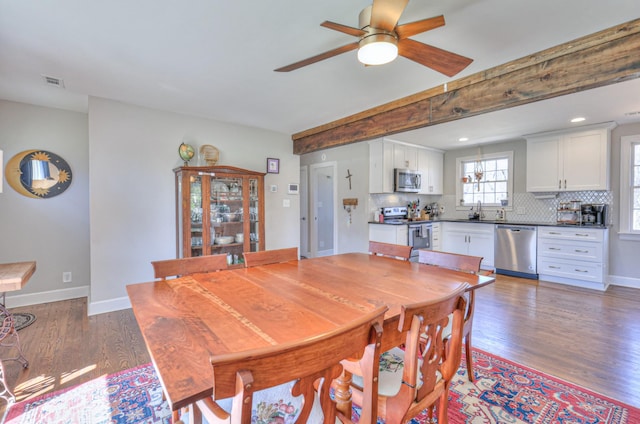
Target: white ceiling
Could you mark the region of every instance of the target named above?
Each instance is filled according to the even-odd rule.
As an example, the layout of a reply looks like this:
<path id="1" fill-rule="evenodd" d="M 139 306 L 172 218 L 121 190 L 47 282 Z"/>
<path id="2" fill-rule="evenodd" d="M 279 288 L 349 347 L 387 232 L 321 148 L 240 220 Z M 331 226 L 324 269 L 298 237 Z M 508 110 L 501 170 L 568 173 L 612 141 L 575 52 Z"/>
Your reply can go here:
<path id="1" fill-rule="evenodd" d="M 473 58 L 473 64 L 452 79 L 401 57 L 385 66 L 365 67 L 357 62 L 355 50 L 289 73 L 275 73 L 273 69 L 357 40 L 353 37 L 318 26 L 324 19 L 357 27 L 359 11 L 370 4 L 370 0 L 274 0 L 270 1 L 172 0 L 103 1 L 71 0 L 0 0 L 0 98 L 9 100 L 86 112 L 89 95 L 140 105 L 293 134 L 598 31 L 640 17 L 640 0 L 457 0 L 439 1 L 411 0 L 400 20 L 400 24 L 443 14 L 447 25 L 411 38 Z M 613 120 L 622 123 L 640 121 L 640 114 L 626 117 L 625 113 L 640 111 L 640 79 L 620 84 L 392 136 L 396 139 L 447 149 L 462 147 L 458 137 L 469 136 L 468 145 L 512 139 L 536 131 L 564 128 L 575 114 L 589 118 L 584 124 Z M 65 89 L 45 85 L 42 75 L 64 79 Z"/>

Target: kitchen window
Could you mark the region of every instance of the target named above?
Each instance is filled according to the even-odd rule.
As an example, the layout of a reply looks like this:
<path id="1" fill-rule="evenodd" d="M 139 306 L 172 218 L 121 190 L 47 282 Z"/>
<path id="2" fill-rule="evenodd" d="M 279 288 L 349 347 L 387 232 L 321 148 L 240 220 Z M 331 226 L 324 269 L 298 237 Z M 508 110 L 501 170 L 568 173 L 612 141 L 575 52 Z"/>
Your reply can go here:
<path id="1" fill-rule="evenodd" d="M 456 162 L 457 176 L 456 193 L 458 201 L 457 209 L 462 210 L 476 206 L 479 200 L 483 206 L 511 209 L 512 205 L 507 200 L 512 197 L 513 189 L 513 152 L 501 152 L 499 153 L 482 154 L 475 156 L 457 158 Z"/>
<path id="2" fill-rule="evenodd" d="M 620 233 L 622 239 L 640 240 L 640 135 L 634 135 L 621 137 L 620 190 Z"/>

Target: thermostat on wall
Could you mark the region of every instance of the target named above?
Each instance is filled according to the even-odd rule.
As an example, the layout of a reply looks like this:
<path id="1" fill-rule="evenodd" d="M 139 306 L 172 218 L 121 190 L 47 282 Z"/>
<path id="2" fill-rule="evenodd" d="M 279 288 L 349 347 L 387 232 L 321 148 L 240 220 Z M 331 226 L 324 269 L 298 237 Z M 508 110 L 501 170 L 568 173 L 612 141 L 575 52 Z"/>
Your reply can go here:
<path id="1" fill-rule="evenodd" d="M 288 193 L 291 194 L 298 194 L 299 192 L 299 184 L 295 183 L 289 183 L 288 186 Z"/>

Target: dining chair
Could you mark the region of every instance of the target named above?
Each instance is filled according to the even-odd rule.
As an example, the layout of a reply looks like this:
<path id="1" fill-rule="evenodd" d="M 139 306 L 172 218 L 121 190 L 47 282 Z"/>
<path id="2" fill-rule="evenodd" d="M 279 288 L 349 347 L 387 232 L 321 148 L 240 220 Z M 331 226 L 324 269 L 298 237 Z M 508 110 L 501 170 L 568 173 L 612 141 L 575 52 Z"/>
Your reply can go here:
<path id="1" fill-rule="evenodd" d="M 29 362 L 25 357 L 22 350 L 18 334 L 15 328 L 15 321 L 13 315 L 6 309 L 4 305 L 0 304 L 0 318 L 1 322 L 0 331 L 0 347 L 2 350 L 15 348 L 17 352 L 17 356 L 9 358 L 0 358 L 0 383 L 3 387 L 0 387 L 0 397 L 10 403 L 15 400 L 15 396 L 7 384 L 6 379 L 6 371 L 4 365 L 5 361 L 18 361 L 24 368 L 28 368 Z"/>
<path id="2" fill-rule="evenodd" d="M 483 257 L 473 256 L 440 251 L 424 250 L 419 250 L 418 255 L 418 262 L 421 263 L 477 274 L 480 272 L 480 268 Z M 467 367 L 467 376 L 470 382 L 473 382 L 475 377 L 473 369 L 472 347 L 472 330 L 475 299 L 475 291 L 470 289 L 467 293 L 467 308 L 465 312 L 465 317 L 463 335 L 465 347 L 465 356 Z M 448 332 L 445 332 L 444 336 L 448 337 Z"/>
<path id="3" fill-rule="evenodd" d="M 429 423 L 433 415 L 433 410 L 437 403 L 438 424 L 447 424 L 448 398 L 450 384 L 460 364 L 464 315 L 466 304 L 464 293 L 469 283 L 461 283 L 450 293 L 438 299 L 412 304 L 403 304 L 397 330 L 403 334 L 404 346 L 392 348 L 381 355 L 379 377 L 377 415 L 387 424 L 397 424 L 407 422 L 424 410 L 429 409 Z M 352 386 L 353 402 L 358 404 L 367 390 L 368 381 L 362 379 L 363 373 L 356 362 L 343 361 L 344 369 L 352 374 Z M 451 337 L 445 339 L 441 335 L 450 320 L 452 324 Z M 421 335 L 426 335 L 426 339 L 421 340 Z"/>
<path id="4" fill-rule="evenodd" d="M 331 382 L 342 374 L 343 368 L 340 361 L 348 358 L 353 359 L 365 370 L 367 384 L 373 388 L 377 387 L 380 349 L 383 320 L 387 307 L 383 306 L 352 322 L 317 336 L 307 337 L 299 341 L 242 352 L 211 356 L 213 371 L 213 396 L 197 401 L 193 413 L 193 423 L 200 424 L 203 417 L 211 424 L 223 423 L 248 424 L 254 422 L 329 423 L 333 424 L 337 422 L 352 423 L 350 412 L 348 417 L 338 410 L 336 402 L 330 395 Z M 376 397 L 372 391 L 361 399 L 362 413 L 359 423 L 376 424 Z"/>
<path id="5" fill-rule="evenodd" d="M 373 241 L 369 241 L 369 252 L 374 255 L 390 257 L 408 261 L 410 257 L 412 248 L 411 246 L 399 245 L 388 243 L 379 242 Z"/>
<path id="6" fill-rule="evenodd" d="M 288 248 L 250 252 L 243 252 L 244 257 L 245 267 L 249 268 L 250 267 L 298 260 L 298 250 L 298 247 Z"/>
<path id="7" fill-rule="evenodd" d="M 184 258 L 156 261 L 151 261 L 154 271 L 154 278 L 159 279 L 165 279 L 168 277 L 187 275 L 195 273 L 212 272 L 227 269 L 227 254 L 219 254 L 217 255 L 212 255 Z"/>

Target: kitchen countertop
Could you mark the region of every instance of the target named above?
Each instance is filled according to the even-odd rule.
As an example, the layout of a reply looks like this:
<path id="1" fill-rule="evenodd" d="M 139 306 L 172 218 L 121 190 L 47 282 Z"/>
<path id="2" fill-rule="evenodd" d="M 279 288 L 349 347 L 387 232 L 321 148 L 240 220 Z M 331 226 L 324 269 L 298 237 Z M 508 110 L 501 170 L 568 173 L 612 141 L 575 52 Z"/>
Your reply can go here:
<path id="1" fill-rule="evenodd" d="M 450 218 L 452 219 L 441 218 L 436 220 L 420 221 L 411 221 L 392 223 L 382 223 L 375 221 L 369 221 L 370 224 L 391 225 L 402 225 L 426 223 L 447 222 L 472 223 L 479 224 L 492 224 L 515 225 L 540 226 L 564 227 L 571 228 L 580 228 L 603 229 L 607 229 L 609 226 L 585 225 L 579 225 L 561 224 L 554 222 L 530 222 L 507 220 L 508 221 L 489 220 L 491 219 L 480 220 L 458 219 Z"/>

